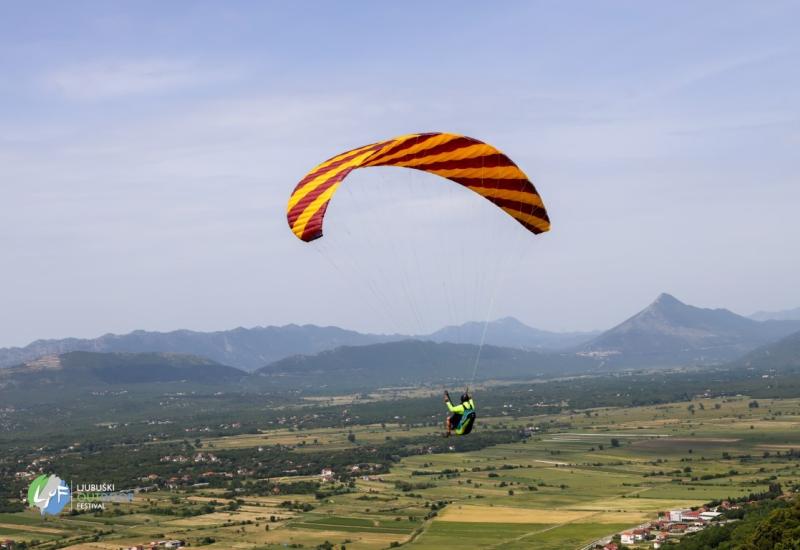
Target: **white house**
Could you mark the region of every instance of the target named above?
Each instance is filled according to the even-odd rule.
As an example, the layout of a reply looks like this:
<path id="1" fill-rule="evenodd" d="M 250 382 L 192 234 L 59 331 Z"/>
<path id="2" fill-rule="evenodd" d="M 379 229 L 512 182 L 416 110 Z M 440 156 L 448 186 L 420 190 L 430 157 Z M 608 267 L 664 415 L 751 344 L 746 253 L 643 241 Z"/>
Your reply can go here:
<path id="1" fill-rule="evenodd" d="M 669 521 L 674 522 L 680 522 L 683 518 L 683 514 L 692 511 L 688 509 L 682 510 L 669 510 Z"/>

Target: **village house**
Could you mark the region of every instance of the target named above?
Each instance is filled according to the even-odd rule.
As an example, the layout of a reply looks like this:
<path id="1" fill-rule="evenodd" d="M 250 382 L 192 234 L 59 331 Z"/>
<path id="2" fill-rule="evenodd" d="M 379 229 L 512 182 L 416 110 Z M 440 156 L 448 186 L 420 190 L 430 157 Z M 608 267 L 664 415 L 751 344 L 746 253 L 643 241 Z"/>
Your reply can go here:
<path id="1" fill-rule="evenodd" d="M 332 481 L 334 476 L 334 472 L 332 469 L 328 468 L 324 468 L 321 470 L 320 477 L 321 477 L 323 481 Z"/>
<path id="2" fill-rule="evenodd" d="M 670 510 L 667 515 L 669 522 L 681 522 L 684 513 L 692 511 L 690 510 Z"/>
<path id="3" fill-rule="evenodd" d="M 643 528 L 638 528 L 621 533 L 621 544 L 634 544 L 638 542 L 644 541 L 649 533 L 649 529 Z"/>
<path id="4" fill-rule="evenodd" d="M 680 521 L 686 523 L 690 522 L 694 523 L 703 521 L 701 517 L 701 512 L 697 511 L 686 511 L 681 513 L 681 517 Z"/>

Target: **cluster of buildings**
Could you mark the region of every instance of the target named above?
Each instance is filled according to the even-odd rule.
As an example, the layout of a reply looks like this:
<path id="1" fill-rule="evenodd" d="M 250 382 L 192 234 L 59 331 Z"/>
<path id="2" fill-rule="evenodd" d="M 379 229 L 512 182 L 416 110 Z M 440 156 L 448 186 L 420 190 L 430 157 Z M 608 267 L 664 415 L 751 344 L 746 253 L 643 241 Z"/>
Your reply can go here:
<path id="1" fill-rule="evenodd" d="M 656 549 L 662 548 L 668 539 L 680 537 L 688 533 L 692 533 L 705 529 L 711 522 L 719 520 L 722 513 L 717 508 L 713 509 L 703 507 L 696 510 L 686 509 L 678 509 L 660 513 L 657 521 L 646 523 L 635 528 L 620 532 L 620 544 L 627 546 L 645 546 Z M 605 550 L 618 550 L 618 545 L 612 541 L 604 544 L 597 544 L 595 548 Z M 718 507 L 723 509 L 730 508 L 730 505 Z"/>
<path id="2" fill-rule="evenodd" d="M 381 464 L 365 463 L 351 465 L 346 467 L 346 470 L 353 476 L 359 476 L 362 480 L 369 481 L 383 481 L 382 478 L 369 475 L 370 472 L 374 472 L 375 470 L 380 468 Z M 319 476 L 322 482 L 334 482 L 337 478 L 336 472 L 331 468 L 322 468 Z"/>
<path id="3" fill-rule="evenodd" d="M 15 477 L 18 479 L 29 480 L 33 479 L 45 471 L 52 459 L 52 456 L 42 456 L 42 457 L 35 459 L 21 471 L 15 472 Z M 40 448 L 39 451 L 44 450 Z"/>
<path id="4" fill-rule="evenodd" d="M 191 457 L 183 455 L 165 455 L 160 458 L 160 462 L 164 463 L 168 462 L 177 463 L 185 463 L 191 461 L 195 463 L 216 463 L 220 461 L 218 457 L 211 453 L 198 452 L 195 455 Z"/>
<path id="5" fill-rule="evenodd" d="M 192 456 L 180 455 L 165 455 L 160 458 L 160 462 L 181 464 L 194 462 L 195 464 L 206 463 L 220 463 L 220 460 L 215 454 L 199 452 Z M 191 477 L 188 475 L 170 477 L 165 483 L 161 482 L 169 488 L 174 489 L 181 485 L 191 484 Z M 201 473 L 199 477 L 218 477 L 223 476 L 232 478 L 235 474 L 210 471 Z M 150 474 L 139 479 L 142 481 L 158 482 L 159 476 L 156 474 Z M 238 469 L 237 474 L 241 475 L 250 472 L 249 470 Z"/>

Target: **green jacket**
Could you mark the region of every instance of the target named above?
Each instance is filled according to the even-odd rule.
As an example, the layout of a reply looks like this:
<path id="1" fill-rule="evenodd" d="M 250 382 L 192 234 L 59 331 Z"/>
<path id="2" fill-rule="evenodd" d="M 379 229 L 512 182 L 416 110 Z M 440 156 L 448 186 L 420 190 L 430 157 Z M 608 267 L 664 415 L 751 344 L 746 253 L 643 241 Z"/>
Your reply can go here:
<path id="1" fill-rule="evenodd" d="M 446 402 L 449 412 L 459 414 L 463 414 L 467 408 L 473 410 L 475 409 L 473 398 L 462 404 L 458 405 L 454 405 L 449 401 Z"/>

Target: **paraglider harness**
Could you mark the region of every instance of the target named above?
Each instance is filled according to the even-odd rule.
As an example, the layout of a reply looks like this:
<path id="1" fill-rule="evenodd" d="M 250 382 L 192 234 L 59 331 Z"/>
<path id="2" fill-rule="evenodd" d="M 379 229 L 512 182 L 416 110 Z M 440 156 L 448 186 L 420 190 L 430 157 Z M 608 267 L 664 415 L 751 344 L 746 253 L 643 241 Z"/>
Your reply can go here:
<path id="1" fill-rule="evenodd" d="M 456 427 L 455 431 L 457 435 L 465 435 L 469 434 L 472 430 L 476 416 L 475 408 L 468 408 L 466 403 L 464 405 L 465 411 L 462 415 L 457 426 Z"/>
<path id="2" fill-rule="evenodd" d="M 467 435 L 472 431 L 476 417 L 476 413 L 474 407 L 469 403 L 471 399 L 466 391 L 462 398 L 461 405 L 464 409 L 463 413 L 453 413 L 459 416 L 457 425 L 454 428 L 451 423 L 451 428 L 458 435 Z M 448 392 L 444 392 L 451 403 L 450 397 Z"/>

